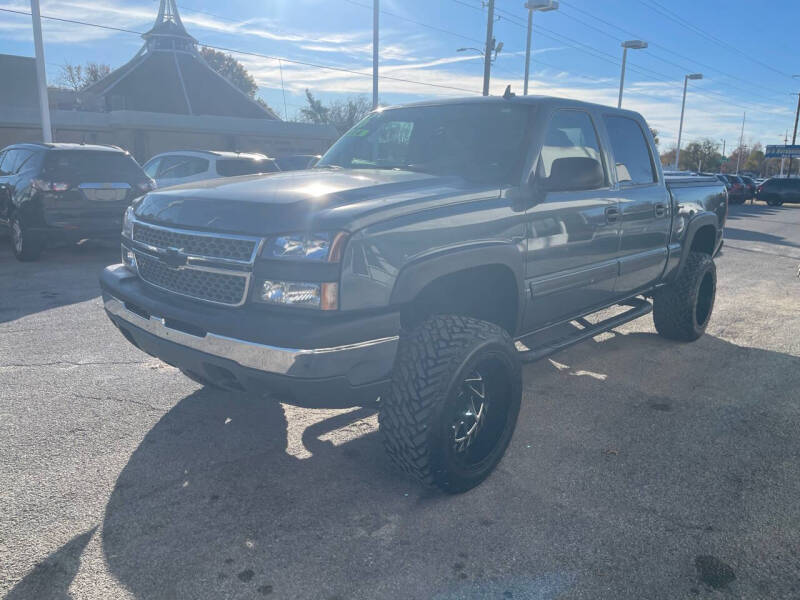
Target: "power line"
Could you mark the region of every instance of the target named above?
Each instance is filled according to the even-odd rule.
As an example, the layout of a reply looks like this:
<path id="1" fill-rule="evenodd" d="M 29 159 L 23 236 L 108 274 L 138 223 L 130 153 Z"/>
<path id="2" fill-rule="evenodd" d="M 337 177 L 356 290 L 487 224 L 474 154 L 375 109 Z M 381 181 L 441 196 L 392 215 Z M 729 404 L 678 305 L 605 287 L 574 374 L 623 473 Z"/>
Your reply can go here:
<path id="1" fill-rule="evenodd" d="M 347 73 L 371 78 L 373 74 L 345 68 L 279 57 L 255 52 L 229 48 L 198 42 L 203 46 L 222 51 L 252 56 L 317 68 Z M 92 27 L 119 32 L 141 35 L 144 33 L 128 29 L 109 26 L 74 19 L 70 19 L 41 15 L 41 18 L 49 20 Z M 379 75 L 381 79 L 421 85 L 469 93 L 478 93 L 473 90 L 459 87 L 407 79 L 386 75 Z M 0 8 L 0 11 L 22 15 L 30 16 L 30 12 L 4 8 Z"/>
<path id="2" fill-rule="evenodd" d="M 535 24 L 533 28 L 536 33 L 584 52 L 600 60 L 619 66 L 621 62 L 613 55 L 558 33 L 547 30 Z M 662 82 L 670 83 L 674 81 L 670 76 L 652 69 L 629 63 L 629 68 L 644 74 Z M 732 102 L 727 95 L 709 90 L 703 92 L 695 91 L 697 95 L 711 99 L 707 94 L 711 94 L 724 99 L 727 105 L 737 106 L 749 110 L 761 110 L 760 106 L 753 104 L 744 104 Z M 508 22 L 526 30 L 527 24 L 522 22 L 517 16 L 502 9 L 497 9 L 498 12 L 503 14 Z M 458 0 L 452 0 L 461 4 L 466 4 Z"/>
<path id="3" fill-rule="evenodd" d="M 735 46 L 713 35 L 708 33 L 666 8 L 655 0 L 639 0 L 643 5 L 692 31 L 698 35 L 719 45 L 733 51 L 754 62 L 774 72 L 791 79 L 791 75 L 757 59 L 752 57 Z"/>
<path id="4" fill-rule="evenodd" d="M 719 73 L 726 77 L 738 80 L 749 85 L 751 83 L 742 78 L 731 75 L 725 72 L 675 52 L 655 42 L 648 41 L 651 47 L 657 47 L 686 60 L 692 61 L 706 69 Z M 604 30 L 573 15 L 561 10 L 558 14 L 571 19 L 620 43 L 622 40 Z M 684 74 L 693 70 L 650 51 L 647 55 L 681 70 Z M 629 35 L 638 38 L 642 36 L 618 27 L 587 12 L 562 2 L 562 4 L 571 8 L 577 10 Z M 748 94 L 752 92 L 752 88 L 745 88 L 728 83 L 728 86 L 741 92 Z M 783 93 L 775 90 L 771 90 L 774 94 L 779 95 Z"/>

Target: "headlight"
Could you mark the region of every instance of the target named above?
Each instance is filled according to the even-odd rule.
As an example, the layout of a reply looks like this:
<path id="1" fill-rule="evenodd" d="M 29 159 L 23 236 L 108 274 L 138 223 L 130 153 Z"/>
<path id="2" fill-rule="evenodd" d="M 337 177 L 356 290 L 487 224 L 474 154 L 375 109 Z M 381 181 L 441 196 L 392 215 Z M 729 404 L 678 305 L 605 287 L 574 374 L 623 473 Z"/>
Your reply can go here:
<path id="1" fill-rule="evenodd" d="M 128 239 L 133 239 L 133 230 L 134 210 L 132 206 L 129 206 L 126 210 L 124 214 L 122 232 L 122 236 Z"/>
<path id="2" fill-rule="evenodd" d="M 322 232 L 324 233 L 296 234 L 289 234 L 267 238 L 261 253 L 262 257 L 270 259 L 295 259 L 325 262 L 339 262 L 347 235 L 343 232 Z"/>
<path id="3" fill-rule="evenodd" d="M 291 282 L 283 281 L 265 280 L 260 282 L 255 292 L 255 300 L 269 304 L 302 307 L 313 308 L 325 310 L 335 310 L 338 305 L 338 283 L 330 283 Z"/>

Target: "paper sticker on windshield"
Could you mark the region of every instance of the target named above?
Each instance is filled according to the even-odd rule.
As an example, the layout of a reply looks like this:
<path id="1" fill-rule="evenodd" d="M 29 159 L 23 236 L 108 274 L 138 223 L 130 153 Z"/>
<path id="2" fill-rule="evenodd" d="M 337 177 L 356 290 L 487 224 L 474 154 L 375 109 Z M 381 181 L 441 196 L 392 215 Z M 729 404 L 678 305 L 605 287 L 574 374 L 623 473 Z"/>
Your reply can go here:
<path id="1" fill-rule="evenodd" d="M 362 137 L 368 135 L 371 131 L 365 127 L 361 127 L 363 128 L 354 129 L 350 131 L 347 135 L 349 136 L 358 137 Z"/>

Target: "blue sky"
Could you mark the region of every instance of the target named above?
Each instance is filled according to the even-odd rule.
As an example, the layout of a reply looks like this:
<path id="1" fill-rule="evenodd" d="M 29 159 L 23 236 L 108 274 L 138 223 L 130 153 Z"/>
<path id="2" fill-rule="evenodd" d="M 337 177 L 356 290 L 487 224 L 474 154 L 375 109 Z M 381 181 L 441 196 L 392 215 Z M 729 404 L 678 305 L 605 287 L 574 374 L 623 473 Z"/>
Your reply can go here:
<path id="1" fill-rule="evenodd" d="M 684 73 L 703 72 L 704 80 L 690 83 L 683 143 L 703 137 L 726 141 L 730 149 L 738 143 L 743 112 L 747 112 L 745 143 L 782 143 L 785 130 L 792 127 L 796 100 L 790 94 L 800 89 L 798 54 L 794 41 L 800 10 L 798 0 L 759 2 L 737 0 L 562 0 L 560 11 L 535 14 L 531 91 L 616 105 L 622 40 L 640 38 L 650 42 L 649 49 L 629 52 L 624 107 L 639 110 L 660 133 L 662 151 L 674 143 L 677 133 Z M 372 28 L 371 0 L 290 0 L 244 1 L 178 0 L 179 11 L 189 32 L 206 44 L 292 60 L 370 73 Z M 461 96 L 481 92 L 483 59 L 476 53 L 457 53 L 457 47 L 482 45 L 487 15 L 479 0 L 381 0 L 381 74 L 396 78 L 381 80 L 381 102 L 389 104 L 437 96 Z M 290 119 L 303 103 L 305 88 L 326 99 L 362 94 L 371 97 L 371 78 L 287 61 L 283 62 L 250 54 L 236 54 L 261 85 L 260 94 L 281 116 L 284 112 L 281 71 L 286 91 L 286 110 Z M 117 67 L 129 60 L 142 44 L 137 35 L 45 20 L 44 37 L 49 81 L 57 81 L 60 64 L 99 61 Z M 158 0 L 41 0 L 42 14 L 143 31 L 151 25 L 158 8 Z M 507 83 L 521 94 L 524 63 L 526 13 L 523 0 L 496 0 L 499 19 L 495 24 L 495 37 L 505 45 L 493 69 L 492 93 L 501 93 Z M 0 53 L 33 55 L 29 17 L 0 12 Z M 0 8 L 29 11 L 26 0 L 0 0 Z"/>

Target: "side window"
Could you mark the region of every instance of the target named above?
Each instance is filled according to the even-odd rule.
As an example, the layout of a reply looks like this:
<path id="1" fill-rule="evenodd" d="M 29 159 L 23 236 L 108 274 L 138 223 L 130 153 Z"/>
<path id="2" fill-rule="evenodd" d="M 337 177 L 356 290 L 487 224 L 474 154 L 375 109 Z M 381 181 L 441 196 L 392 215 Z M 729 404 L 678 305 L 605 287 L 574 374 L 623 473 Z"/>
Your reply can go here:
<path id="1" fill-rule="evenodd" d="M 167 156 L 162 158 L 159 166 L 158 173 L 158 178 L 183 178 L 207 171 L 209 164 L 209 160 L 196 157 L 179 156 Z"/>
<path id="2" fill-rule="evenodd" d="M 605 116 L 605 121 L 616 166 L 617 179 L 619 183 L 647 184 L 657 181 L 657 175 L 654 167 L 649 145 L 639 124 L 634 120 L 626 117 L 612 116 Z"/>
<path id="3" fill-rule="evenodd" d="M 33 166 L 34 161 L 30 158 L 34 156 L 34 152 L 23 150 L 17 162 L 16 169 L 17 174 L 23 170 L 27 170 L 28 167 Z"/>
<path id="4" fill-rule="evenodd" d="M 550 188 L 554 190 L 568 190 L 597 189 L 607 184 L 598 140 L 593 123 L 588 113 L 578 110 L 558 110 L 553 116 L 548 125 L 536 172 L 537 178 L 548 179 Z"/>
<path id="5" fill-rule="evenodd" d="M 143 168 L 146 174 L 151 178 L 155 179 L 157 174 L 160 163 L 162 159 L 161 158 L 157 158 L 147 162 Z"/>
<path id="6" fill-rule="evenodd" d="M 17 149 L 9 149 L 5 154 L 2 165 L 2 175 L 10 175 L 16 172 L 16 168 L 18 163 L 21 150 Z"/>

